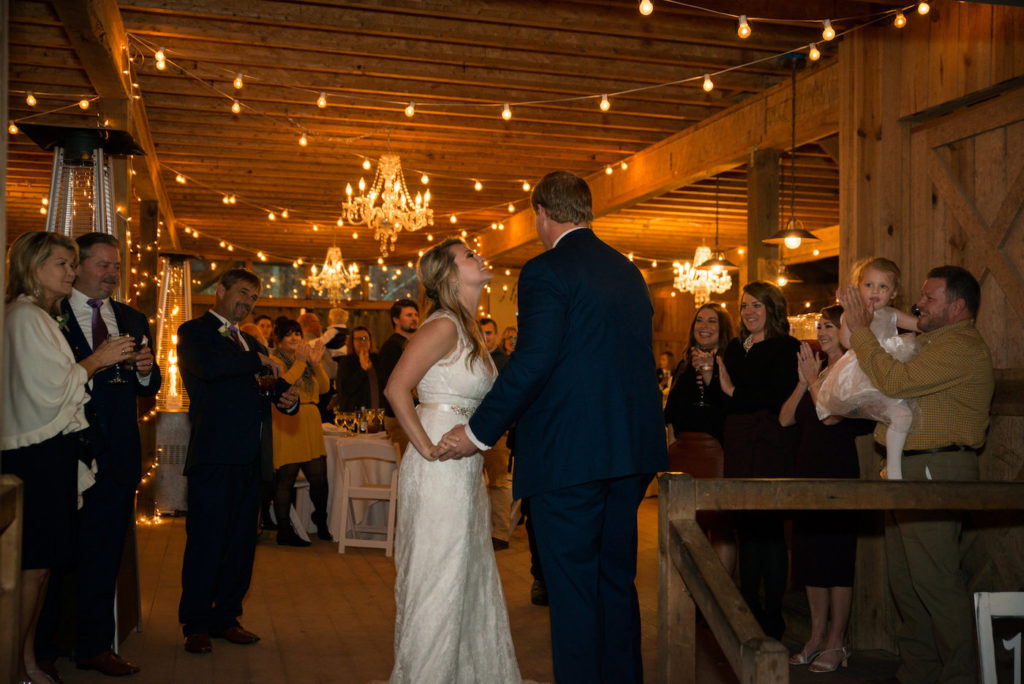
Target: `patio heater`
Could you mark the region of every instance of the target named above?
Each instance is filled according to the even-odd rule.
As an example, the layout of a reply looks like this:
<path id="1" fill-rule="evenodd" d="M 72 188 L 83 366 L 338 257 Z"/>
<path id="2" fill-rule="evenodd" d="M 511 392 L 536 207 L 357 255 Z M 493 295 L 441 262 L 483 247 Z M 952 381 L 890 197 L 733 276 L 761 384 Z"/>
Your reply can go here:
<path id="1" fill-rule="evenodd" d="M 44 150 L 54 152 L 48 203 L 46 230 L 61 233 L 73 239 L 88 232 L 100 232 L 123 238 L 123 231 L 118 230 L 114 198 L 114 180 L 109 157 L 113 155 L 144 155 L 143 151 L 125 130 L 59 126 L 26 123 L 18 126 L 24 133 Z"/>
<path id="2" fill-rule="evenodd" d="M 164 380 L 157 398 L 156 444 L 159 466 L 155 472 L 155 505 L 159 514 L 173 514 L 187 509 L 187 481 L 182 473 L 186 458 L 191 424 L 188 415 L 189 399 L 183 384 L 177 362 L 177 328 L 191 317 L 191 255 L 164 253 L 160 255 L 160 270 L 161 276 L 158 301 L 156 337 L 156 359 L 164 373 Z"/>

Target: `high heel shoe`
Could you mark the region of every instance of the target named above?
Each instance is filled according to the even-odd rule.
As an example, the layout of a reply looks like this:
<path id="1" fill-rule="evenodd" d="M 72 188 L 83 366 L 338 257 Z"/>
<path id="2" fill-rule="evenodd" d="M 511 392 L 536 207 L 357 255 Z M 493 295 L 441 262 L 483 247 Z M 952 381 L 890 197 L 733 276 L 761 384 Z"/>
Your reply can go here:
<path id="1" fill-rule="evenodd" d="M 813 662 L 823 651 L 821 649 L 807 653 L 805 644 L 804 649 L 790 657 L 788 662 L 792 666 L 798 666 L 807 665 Z"/>
<path id="2" fill-rule="evenodd" d="M 827 673 L 835 671 L 839 667 L 847 668 L 850 653 L 847 647 L 843 647 L 824 650 L 819 655 L 809 666 L 808 671 L 814 673 Z M 841 658 L 834 663 L 830 664 L 819 662 L 820 658 L 832 652 L 841 652 Z"/>

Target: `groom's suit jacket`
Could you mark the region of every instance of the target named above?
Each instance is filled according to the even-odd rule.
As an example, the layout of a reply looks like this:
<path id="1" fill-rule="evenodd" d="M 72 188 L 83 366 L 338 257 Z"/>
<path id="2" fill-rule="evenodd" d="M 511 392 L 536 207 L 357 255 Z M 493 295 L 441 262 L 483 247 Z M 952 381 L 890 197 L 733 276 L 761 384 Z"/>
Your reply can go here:
<path id="1" fill-rule="evenodd" d="M 112 476 L 119 482 L 136 486 L 141 476 L 141 452 L 136 397 L 153 397 L 161 387 L 161 372 L 155 363 L 148 384 L 142 385 L 133 371 L 119 371 L 121 377 L 126 380 L 126 384 L 113 384 L 109 382 L 115 371 L 113 367 L 102 370 L 94 375 L 88 404 L 86 408 L 98 471 Z M 119 332 L 123 334 L 131 334 L 138 345 L 145 336 L 151 348 L 155 345 L 145 315 L 122 303 L 109 299 Z M 68 317 L 62 328 L 77 362 L 94 353 L 90 344 L 92 330 L 87 336 L 82 330 L 66 298 L 61 305 L 62 313 Z"/>
<path id="2" fill-rule="evenodd" d="M 667 460 L 663 420 L 652 345 L 653 309 L 647 285 L 633 263 L 597 238 L 591 230 L 584 229 L 565 234 L 555 247 L 525 263 L 519 279 L 519 337 L 516 349 L 492 388 L 468 423 L 475 437 L 485 444 L 495 444 L 502 433 L 516 420 L 516 463 L 513 476 L 514 497 L 518 498 L 591 481 L 666 470 Z"/>

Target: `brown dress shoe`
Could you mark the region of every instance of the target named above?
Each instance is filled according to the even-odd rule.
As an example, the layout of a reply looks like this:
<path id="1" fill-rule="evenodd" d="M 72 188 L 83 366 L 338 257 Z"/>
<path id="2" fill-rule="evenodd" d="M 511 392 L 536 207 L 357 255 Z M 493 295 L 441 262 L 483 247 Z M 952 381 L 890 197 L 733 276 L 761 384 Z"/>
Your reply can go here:
<path id="1" fill-rule="evenodd" d="M 78 669 L 85 670 L 95 670 L 107 676 L 125 676 L 134 674 L 140 671 L 139 667 L 109 650 L 88 658 L 79 658 L 76 662 Z"/>
<path id="2" fill-rule="evenodd" d="M 206 654 L 212 652 L 212 645 L 210 639 L 210 635 L 206 633 L 196 633 L 185 636 L 185 650 L 190 653 L 199 654 Z"/>
<path id="3" fill-rule="evenodd" d="M 259 636 L 237 625 L 229 628 L 221 632 L 211 632 L 210 636 L 214 638 L 222 638 L 232 643 L 237 644 L 244 645 L 256 643 L 260 640 Z"/>

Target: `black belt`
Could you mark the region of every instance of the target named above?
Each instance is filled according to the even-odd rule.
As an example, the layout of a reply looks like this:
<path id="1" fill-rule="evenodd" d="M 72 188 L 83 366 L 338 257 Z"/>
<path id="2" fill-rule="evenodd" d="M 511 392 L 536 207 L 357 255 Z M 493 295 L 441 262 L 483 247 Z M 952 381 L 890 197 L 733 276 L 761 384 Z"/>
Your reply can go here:
<path id="1" fill-rule="evenodd" d="M 969 446 L 954 444 L 939 447 L 924 449 L 907 449 L 903 451 L 903 456 L 911 456 L 929 454 L 948 452 L 972 452 L 976 453 L 977 449 Z"/>

